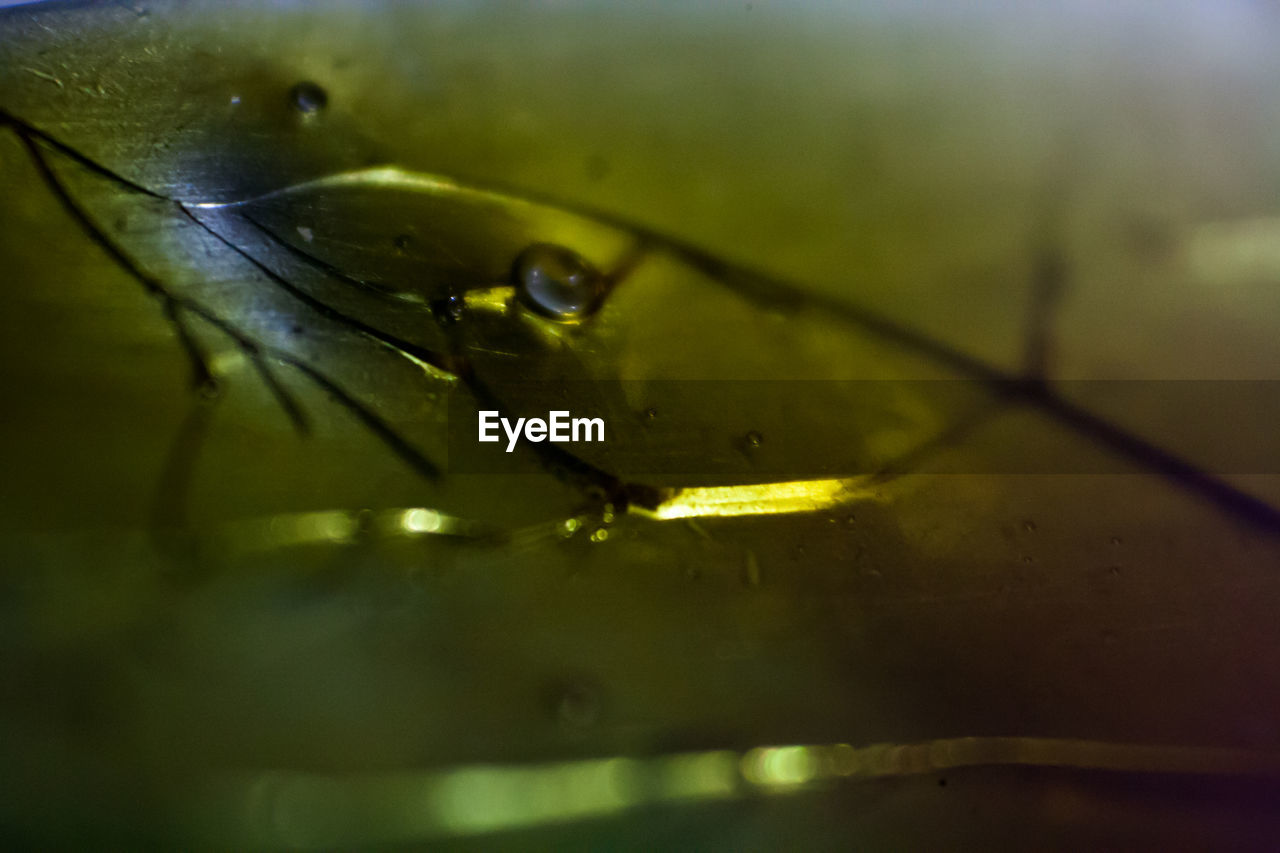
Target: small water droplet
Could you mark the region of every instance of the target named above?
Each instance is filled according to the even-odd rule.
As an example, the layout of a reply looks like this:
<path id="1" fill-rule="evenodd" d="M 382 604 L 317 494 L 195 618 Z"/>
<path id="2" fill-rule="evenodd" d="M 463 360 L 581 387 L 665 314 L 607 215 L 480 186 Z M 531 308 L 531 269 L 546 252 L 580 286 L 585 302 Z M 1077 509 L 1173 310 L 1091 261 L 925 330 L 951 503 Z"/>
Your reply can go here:
<path id="1" fill-rule="evenodd" d="M 567 539 L 572 537 L 580 527 L 580 521 L 577 517 L 567 519 L 560 524 L 559 529 L 561 537 Z"/>
<path id="2" fill-rule="evenodd" d="M 444 326 L 452 325 L 462 320 L 465 314 L 466 305 L 463 297 L 452 295 L 436 301 L 431 304 L 431 309 L 438 323 Z"/>
<path id="3" fill-rule="evenodd" d="M 1121 566 L 1113 564 L 1107 567 L 1107 571 L 1109 575 L 1117 576 L 1121 574 L 1122 570 Z"/>
<path id="4" fill-rule="evenodd" d="M 645 410 L 644 415 L 645 420 L 650 422 L 655 421 L 658 415 L 658 410 L 654 407 L 650 407 Z"/>
<path id="5" fill-rule="evenodd" d="M 393 243 L 396 249 L 402 252 L 406 251 L 413 244 L 413 238 L 408 233 L 403 233 L 398 235 L 394 238 Z"/>
<path id="6" fill-rule="evenodd" d="M 1023 521 L 1022 526 L 1024 531 L 1029 533 L 1037 531 L 1037 524 L 1032 520 L 1028 519 Z"/>
<path id="7" fill-rule="evenodd" d="M 763 441 L 763 437 L 759 431 L 753 430 L 747 432 L 745 438 L 746 445 L 751 448 L 759 448 Z"/>
<path id="8" fill-rule="evenodd" d="M 1034 563 L 1034 557 L 1025 554 L 1022 558 L 1022 563 L 1029 564 Z"/>
<path id="9" fill-rule="evenodd" d="M 571 321 L 583 318 L 596 310 L 604 293 L 604 278 L 592 265 L 575 252 L 557 245 L 541 243 L 526 248 L 516 260 L 513 269 L 513 279 L 523 301 L 535 311 L 554 320 Z"/>
<path id="10" fill-rule="evenodd" d="M 324 109 L 328 101 L 328 95 L 322 87 L 310 81 L 298 82 L 290 91 L 289 98 L 291 103 L 295 109 L 304 114 L 314 114 Z"/>
<path id="11" fill-rule="evenodd" d="M 602 527 L 595 530 L 589 539 L 594 543 L 600 543 L 606 541 L 609 537 L 609 531 Z"/>
<path id="12" fill-rule="evenodd" d="M 241 95 L 232 95 L 229 100 L 231 106 L 237 106 L 241 104 L 242 100 Z"/>
<path id="13" fill-rule="evenodd" d="M 1118 545 L 1122 544 L 1122 539 L 1118 536 L 1113 536 L 1110 540 L 1110 544 L 1114 546 L 1118 546 Z"/>
<path id="14" fill-rule="evenodd" d="M 199 384 L 198 393 L 203 399 L 212 401 L 218 399 L 221 394 L 221 386 L 216 377 L 208 376 Z"/>

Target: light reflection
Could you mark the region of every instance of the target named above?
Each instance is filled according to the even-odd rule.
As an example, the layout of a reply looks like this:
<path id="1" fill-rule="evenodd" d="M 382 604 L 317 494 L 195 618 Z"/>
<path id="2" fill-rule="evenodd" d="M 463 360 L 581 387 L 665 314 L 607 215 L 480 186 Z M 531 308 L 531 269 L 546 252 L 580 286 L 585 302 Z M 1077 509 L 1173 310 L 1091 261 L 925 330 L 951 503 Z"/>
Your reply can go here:
<path id="1" fill-rule="evenodd" d="M 696 800 L 728 798 L 737 795 L 740 790 L 737 753 L 729 751 L 711 751 L 678 755 L 658 760 L 656 768 L 661 781 L 656 787 L 658 799 L 666 800 Z"/>
<path id="2" fill-rule="evenodd" d="M 485 311 L 497 314 L 506 314 L 514 298 L 515 288 L 509 285 L 503 285 L 486 288 L 480 288 L 469 290 L 463 295 L 464 303 L 468 309 Z"/>
<path id="3" fill-rule="evenodd" d="M 371 513 L 369 527 L 371 532 L 379 536 L 393 538 L 397 536 L 415 537 L 435 535 L 449 537 L 472 538 L 493 538 L 501 535 L 497 528 L 484 522 L 451 515 L 434 509 L 422 507 L 412 507 L 399 510 L 384 510 Z"/>
<path id="4" fill-rule="evenodd" d="M 492 210 L 496 222 L 516 218 L 537 218 L 541 240 L 569 246 L 597 246 L 604 257 L 619 254 L 632 240 L 631 235 L 611 224 L 567 210 L 551 206 L 497 190 L 464 184 L 445 176 L 411 171 L 392 166 L 376 166 L 321 177 L 277 189 L 255 197 L 226 202 L 195 202 L 184 205 L 189 209 L 234 209 L 276 198 L 321 193 L 336 189 L 375 192 L 370 198 L 380 198 L 385 191 L 416 193 L 450 201 L 462 210 L 475 211 Z"/>
<path id="5" fill-rule="evenodd" d="M 1195 748 L 1025 737 L 964 737 L 909 744 L 875 744 L 856 748 L 850 744 L 765 746 L 742 752 L 718 750 L 641 758 L 618 757 L 527 765 L 476 765 L 427 771 L 348 776 L 276 772 L 216 787 L 198 812 L 206 819 L 215 818 L 225 843 L 314 849 L 402 842 L 429 838 L 473 836 L 613 815 L 645 805 L 688 803 L 804 792 L 819 784 L 850 778 L 908 777 L 983 765 L 1023 765 L 1149 773 L 1242 775 L 1280 777 L 1280 753 L 1218 748 Z M 189 827 L 193 835 L 211 830 L 208 822 Z"/>
<path id="6" fill-rule="evenodd" d="M 490 767 L 459 770 L 445 775 L 431 793 L 429 807 L 439 825 L 454 834 L 475 834 L 614 813 L 631 805 L 637 799 L 638 761 L 621 758 L 610 758 L 526 768 Z"/>
<path id="7" fill-rule="evenodd" d="M 403 511 L 400 515 L 400 526 L 406 533 L 413 534 L 439 532 L 442 526 L 443 518 L 441 514 L 435 511 L 423 508 L 411 508 Z"/>
<path id="8" fill-rule="evenodd" d="M 351 540 L 358 530 L 358 523 L 350 512 L 336 510 L 300 513 L 279 514 L 268 519 L 243 522 L 233 525 L 240 540 L 247 544 L 271 547 L 284 547 L 317 544 L 341 543 Z"/>
<path id="9" fill-rule="evenodd" d="M 207 356 L 208 367 L 210 372 L 215 376 L 220 376 L 236 372 L 249 365 L 249 361 L 244 352 L 239 348 L 232 348 Z"/>
<path id="10" fill-rule="evenodd" d="M 961 767 L 1025 765 L 1171 774 L 1212 774 L 1280 777 L 1280 754 L 1233 749 L 1177 747 L 1041 738 L 950 738 L 912 744 L 793 744 L 754 748 L 744 753 L 720 750 L 641 758 L 616 757 L 526 765 L 475 765 L 426 771 L 354 776 L 307 774 L 266 774 L 215 788 L 199 812 L 206 818 L 215 817 L 221 839 L 231 844 L 320 849 L 488 834 L 606 816 L 657 803 L 677 804 L 805 792 L 816 785 L 844 779 L 926 775 Z M 211 830 L 209 822 L 192 823 L 192 835 Z"/>
<path id="11" fill-rule="evenodd" d="M 742 757 L 741 770 L 743 777 L 753 784 L 769 787 L 784 787 L 800 785 L 812 781 L 818 773 L 817 750 L 802 746 L 755 748 Z"/>
<path id="12" fill-rule="evenodd" d="M 879 493 L 871 484 L 870 478 L 797 481 L 720 487 L 698 487 L 681 489 L 653 510 L 637 509 L 641 513 L 663 520 L 710 516 L 723 517 L 778 514 L 809 513 L 855 502 L 881 499 Z"/>
<path id="13" fill-rule="evenodd" d="M 502 531 L 487 523 L 455 516 L 425 507 L 358 512 L 339 510 L 279 514 L 264 518 L 242 520 L 225 524 L 214 537 L 236 553 L 269 552 L 275 550 L 314 545 L 352 544 L 363 536 L 386 539 L 438 536 L 474 539 L 502 538 Z"/>

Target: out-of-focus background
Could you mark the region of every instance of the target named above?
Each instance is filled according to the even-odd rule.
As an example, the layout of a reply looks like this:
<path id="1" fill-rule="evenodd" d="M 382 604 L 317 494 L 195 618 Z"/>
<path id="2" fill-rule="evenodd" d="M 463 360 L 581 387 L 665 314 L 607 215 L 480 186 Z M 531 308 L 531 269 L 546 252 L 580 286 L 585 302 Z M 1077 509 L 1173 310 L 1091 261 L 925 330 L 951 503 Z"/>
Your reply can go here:
<path id="1" fill-rule="evenodd" d="M 31 4 L 0 13 L 0 328 L 1 799 L 4 831 L 16 842 L 332 848 L 392 844 L 753 848 L 879 846 L 1271 846 L 1280 740 L 1280 566 L 1275 381 L 1280 379 L 1280 9 L 1257 2 L 1073 3 L 1022 9 L 998 3 L 179 3 L 139 2 Z M 474 390 L 375 341 L 372 331 L 433 349 L 451 340 L 501 393 L 525 379 L 871 380 L 903 384 L 805 416 L 851 426 L 846 444 L 817 451 L 909 460 L 899 475 L 785 512 L 626 513 L 555 474 L 428 474 L 445 460 L 448 407 Z M 632 234 L 664 234 L 729 266 L 700 266 L 660 241 L 593 319 L 569 331 L 516 314 L 473 311 L 457 330 L 428 309 L 450 277 L 439 258 L 489 252 L 505 267 L 512 238 L 556 227 L 603 265 Z M 704 430 L 674 436 L 674 452 L 787 465 L 787 415 L 721 411 Z M 1064 410 L 1002 402 L 974 375 L 1049 380 Z M 204 355 L 217 384 L 195 392 L 183 337 Z M 760 295 L 775 278 L 803 296 L 787 310 Z M 963 389 L 950 404 L 917 393 L 926 379 Z M 333 278 L 337 270 L 396 293 L 394 300 Z M 499 200 L 473 204 L 453 186 L 493 188 Z M 317 180 L 343 172 L 377 177 L 338 189 Z M 207 308 L 167 310 L 160 290 Z M 413 191 L 408 175 L 448 179 Z"/>

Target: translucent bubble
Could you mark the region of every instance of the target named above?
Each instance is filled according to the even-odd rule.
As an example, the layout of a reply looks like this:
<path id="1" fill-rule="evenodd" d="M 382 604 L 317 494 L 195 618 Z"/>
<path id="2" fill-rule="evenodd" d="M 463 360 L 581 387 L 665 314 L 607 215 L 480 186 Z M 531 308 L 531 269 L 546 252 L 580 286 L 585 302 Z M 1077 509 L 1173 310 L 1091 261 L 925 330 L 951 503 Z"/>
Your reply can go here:
<path id="1" fill-rule="evenodd" d="M 300 113 L 309 114 L 317 113 L 326 107 L 328 98 L 326 91 L 314 82 L 304 81 L 295 85 L 290 91 L 290 102 Z"/>
<path id="2" fill-rule="evenodd" d="M 513 277 L 521 298 L 529 307 L 543 315 L 556 320 L 569 321 L 583 318 L 597 309 L 604 292 L 604 278 L 590 263 L 573 251 L 557 245 L 541 243 L 530 246 L 521 253 L 514 264 Z"/>

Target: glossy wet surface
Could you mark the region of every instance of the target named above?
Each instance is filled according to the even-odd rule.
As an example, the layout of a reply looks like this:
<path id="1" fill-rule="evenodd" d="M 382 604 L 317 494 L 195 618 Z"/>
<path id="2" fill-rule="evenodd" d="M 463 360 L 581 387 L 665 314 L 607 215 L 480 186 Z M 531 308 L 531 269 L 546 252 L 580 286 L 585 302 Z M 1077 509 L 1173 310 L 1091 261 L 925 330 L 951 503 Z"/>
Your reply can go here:
<path id="1" fill-rule="evenodd" d="M 7 825 L 20 838 L 67 819 L 89 835 L 315 846 L 478 838 L 500 843 L 637 842 L 669 821 L 689 844 L 784 839 L 803 825 L 813 847 L 853 837 L 1013 844 L 1024 838 L 1265 840 L 1280 741 L 1280 588 L 1273 422 L 1265 393 L 1171 396 L 1156 381 L 1109 396 L 1098 382 L 1043 384 L 1039 380 L 1274 380 L 1275 269 L 1265 251 L 1276 179 L 1265 143 L 1276 114 L 1274 61 L 1258 45 L 1277 22 L 1245 5 L 1205 26 L 1191 6 L 1163 22 L 1116 23 L 1085 72 L 1059 53 L 1027 56 L 1047 33 L 1094 44 L 1089 21 L 1030 18 L 992 29 L 985 44 L 956 21 L 874 17 L 837 26 L 775 11 L 613 23 L 561 13 L 295 11 L 153 5 L 5 12 L 0 76 L 3 288 L 4 624 Z M 645 431 L 664 456 L 737 477 L 731 484 L 649 475 L 642 455 L 619 448 L 557 456 L 534 450 L 510 473 L 462 474 L 449 468 L 448 414 L 460 406 L 544 410 L 548 383 Z M 764 381 L 821 387 L 803 412 L 712 406 L 689 426 L 690 382 Z M 1172 44 L 1205 69 L 1197 87 L 1155 57 Z M 831 447 L 787 440 L 793 417 L 830 426 Z M 645 48 L 656 38 L 680 48 L 683 64 L 654 66 Z M 922 745 L 893 759 L 857 751 L 875 744 Z M 1173 144 L 1148 148 L 1140 140 L 1173 125 Z M 846 470 L 813 472 L 827 458 L 850 460 Z M 1250 108 L 1219 104 L 1228 88 Z"/>

